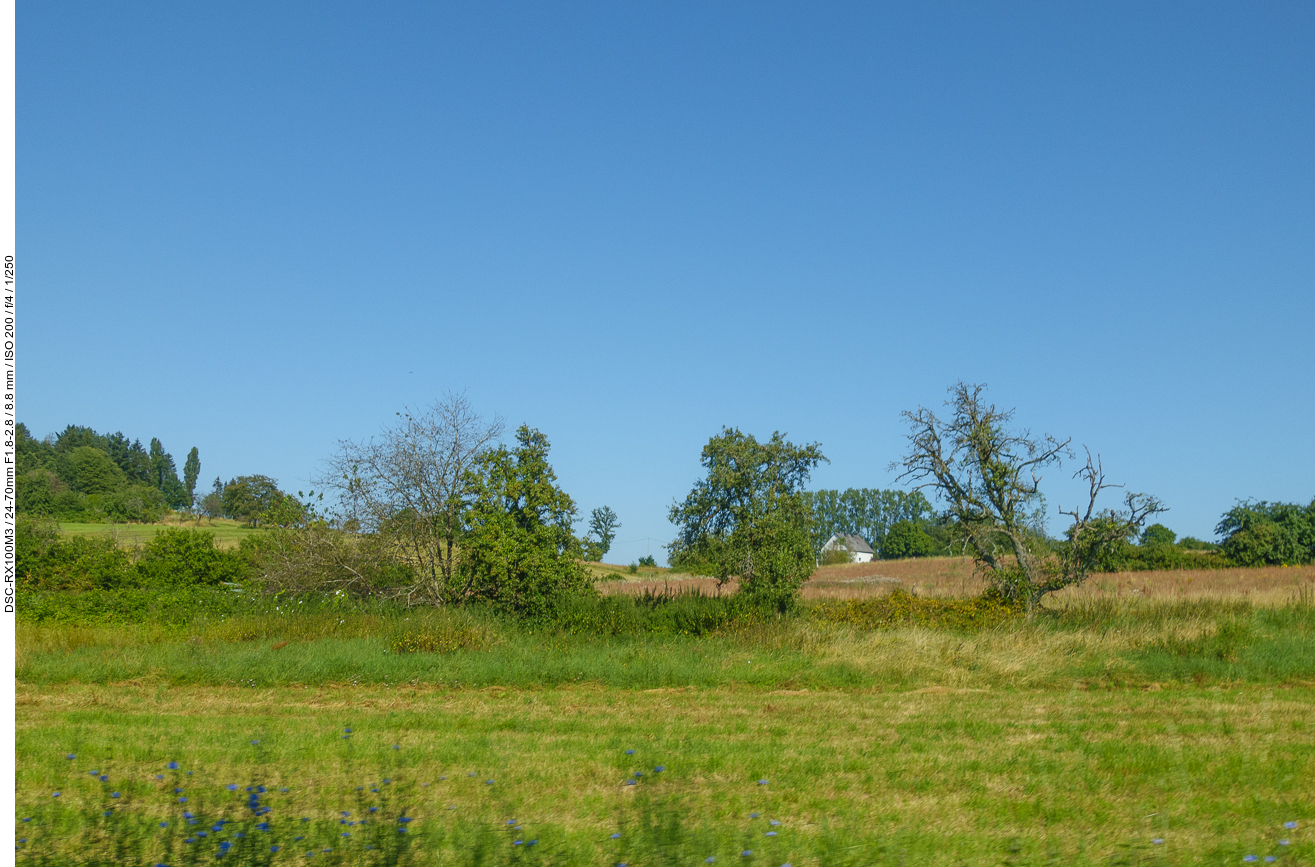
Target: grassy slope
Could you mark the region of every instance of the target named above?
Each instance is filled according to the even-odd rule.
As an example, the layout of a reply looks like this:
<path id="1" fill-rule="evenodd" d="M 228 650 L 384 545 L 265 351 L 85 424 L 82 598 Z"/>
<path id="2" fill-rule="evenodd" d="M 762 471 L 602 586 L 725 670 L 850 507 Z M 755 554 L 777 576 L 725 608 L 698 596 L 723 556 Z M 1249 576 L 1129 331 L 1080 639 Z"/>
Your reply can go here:
<path id="1" fill-rule="evenodd" d="M 165 528 L 178 527 L 203 530 L 214 534 L 217 544 L 222 548 L 236 548 L 244 537 L 262 532 L 258 529 L 253 529 L 238 521 L 220 518 L 212 521 L 202 518 L 199 524 L 193 519 L 170 518 L 163 522 L 152 524 L 104 524 L 61 522 L 59 526 L 61 532 L 67 535 L 115 535 L 125 547 L 145 543 Z"/>

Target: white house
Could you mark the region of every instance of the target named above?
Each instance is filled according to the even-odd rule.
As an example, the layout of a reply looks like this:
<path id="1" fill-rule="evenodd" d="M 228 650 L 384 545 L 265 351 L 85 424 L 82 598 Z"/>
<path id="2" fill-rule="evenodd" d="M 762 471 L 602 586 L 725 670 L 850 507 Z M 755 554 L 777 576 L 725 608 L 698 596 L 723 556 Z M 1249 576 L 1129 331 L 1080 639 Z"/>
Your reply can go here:
<path id="1" fill-rule="evenodd" d="M 822 547 L 822 553 L 837 550 L 848 550 L 851 562 L 863 563 L 870 562 L 874 559 L 874 551 L 862 537 L 856 535 L 842 534 L 833 534 Z"/>

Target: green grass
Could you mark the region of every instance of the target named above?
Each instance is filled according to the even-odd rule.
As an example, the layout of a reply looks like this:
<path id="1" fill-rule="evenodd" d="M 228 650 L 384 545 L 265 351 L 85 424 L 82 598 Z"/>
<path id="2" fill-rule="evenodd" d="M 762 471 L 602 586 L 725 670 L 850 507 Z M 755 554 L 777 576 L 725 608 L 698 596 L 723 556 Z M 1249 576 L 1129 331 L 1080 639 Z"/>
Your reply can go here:
<path id="1" fill-rule="evenodd" d="M 102 536 L 115 535 L 122 545 L 128 546 L 144 544 L 152 539 L 163 529 L 180 527 L 201 530 L 213 533 L 218 546 L 222 548 L 236 548 L 244 537 L 265 532 L 260 529 L 254 529 L 235 521 L 220 519 L 212 523 L 203 518 L 199 524 L 189 520 L 180 523 L 172 522 L 165 524 L 109 524 L 62 522 L 58 525 L 61 533 L 70 536 Z"/>
<path id="2" fill-rule="evenodd" d="M 1235 601 L 1095 600 L 983 628 L 953 630 L 903 624 L 872 631 L 801 618 L 732 625 L 710 636 L 632 633 L 600 638 L 520 626 L 474 612 L 416 611 L 375 604 L 278 599 L 157 622 L 98 626 L 19 623 L 16 791 L 31 850 L 52 852 L 52 863 L 97 863 L 91 853 L 130 844 L 103 863 L 155 863 L 181 815 L 175 785 L 200 816 L 230 818 L 249 835 L 237 863 L 312 863 L 303 852 L 255 850 L 251 839 L 289 841 L 298 833 L 335 851 L 314 856 L 329 863 L 556 864 L 755 864 L 1214 864 L 1273 854 L 1282 863 L 1315 863 L 1315 844 L 1305 830 L 1315 803 L 1315 619 L 1309 599 L 1267 609 Z M 341 810 L 357 813 L 371 805 L 413 818 L 410 849 L 367 850 L 338 838 Z M 270 831 L 259 831 L 227 784 L 268 786 Z M 396 652 L 421 635 L 448 652 Z M 519 826 L 535 849 L 512 846 Z M 131 796 L 109 804 L 107 785 Z M 163 766 L 180 761 L 178 781 Z"/>

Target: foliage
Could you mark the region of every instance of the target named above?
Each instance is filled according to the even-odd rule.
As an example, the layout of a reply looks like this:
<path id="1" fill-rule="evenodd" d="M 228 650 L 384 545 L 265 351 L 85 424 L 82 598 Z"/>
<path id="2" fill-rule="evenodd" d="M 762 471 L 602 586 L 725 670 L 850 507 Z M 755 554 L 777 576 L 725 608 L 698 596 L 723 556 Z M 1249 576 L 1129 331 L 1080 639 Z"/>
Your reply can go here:
<path id="1" fill-rule="evenodd" d="M 1176 540 L 1176 533 L 1161 523 L 1156 523 L 1145 528 L 1141 533 L 1140 544 L 1145 547 L 1151 547 L 1173 545 Z"/>
<path id="2" fill-rule="evenodd" d="M 558 596 L 589 592 L 593 579 L 578 561 L 582 549 L 572 530 L 576 512 L 574 501 L 556 485 L 556 476 L 548 461 L 549 441 L 543 433 L 523 425 L 516 432 L 516 447 L 499 446 L 480 455 L 476 468 L 467 473 L 468 484 L 477 492 L 469 513 L 469 528 L 462 542 L 463 556 L 459 568 L 459 598 L 481 599 L 499 609 L 525 616 L 541 615 Z"/>
<path id="3" fill-rule="evenodd" d="M 24 590 L 81 590 L 115 588 L 130 584 L 132 575 L 131 557 L 110 537 L 61 537 L 55 524 L 48 520 L 19 515 L 15 528 L 15 574 L 18 587 Z"/>
<path id="4" fill-rule="evenodd" d="M 260 525 L 268 513 L 282 505 L 287 495 L 282 492 L 274 479 L 263 475 L 248 475 L 234 478 L 224 485 L 222 492 L 223 516 L 247 522 L 252 527 Z"/>
<path id="5" fill-rule="evenodd" d="M 1060 441 L 1051 436 L 1033 437 L 1028 430 L 1010 431 L 1013 411 L 1002 411 L 982 400 L 985 386 L 960 383 L 950 389 L 953 418 L 943 421 L 926 408 L 903 414 L 910 426 L 910 450 L 901 463 L 902 477 L 923 481 L 921 487 L 932 487 L 948 505 L 947 514 L 961 534 L 962 543 L 1004 596 L 1024 602 L 1030 612 L 1045 594 L 1082 582 L 1091 572 L 1106 568 L 1118 546 L 1137 534 L 1148 517 L 1164 509 L 1156 499 L 1142 494 L 1126 494 L 1123 510 L 1096 510 L 1097 497 L 1107 487 L 1101 464 L 1088 453 L 1086 465 L 1074 475 L 1088 483 L 1089 495 L 1085 510 L 1062 511 L 1073 519 L 1064 544 L 1055 547 L 1045 536 L 1039 472 L 1071 455 L 1069 440 Z"/>
<path id="6" fill-rule="evenodd" d="M 586 559 L 597 562 L 607 553 L 615 536 L 615 532 L 620 526 L 618 516 L 606 505 L 593 510 L 590 515 L 589 526 L 589 535 L 594 538 L 586 538 L 585 543 Z"/>
<path id="7" fill-rule="evenodd" d="M 171 508 L 180 509 L 190 505 L 190 499 L 187 490 L 178 478 L 175 462 L 171 455 L 165 452 L 160 440 L 152 438 L 148 455 L 151 465 L 151 481 L 161 492 Z"/>
<path id="8" fill-rule="evenodd" d="M 734 428 L 724 428 L 721 434 L 712 438 L 702 451 L 701 462 L 707 472 L 682 503 L 673 504 L 668 519 L 678 527 L 679 535 L 670 545 L 670 563 L 685 568 L 686 559 L 708 563 L 720 586 L 738 575 L 740 591 L 783 609 L 793 604 L 798 590 L 815 568 L 809 506 L 802 489 L 812 470 L 825 459 L 817 443 L 796 447 L 777 432 L 764 444 Z"/>
<path id="9" fill-rule="evenodd" d="M 399 413 L 399 422 L 367 442 L 342 441 L 322 477 L 322 483 L 340 495 L 343 523 L 377 535 L 380 552 L 413 568 L 417 580 L 411 591 L 414 601 L 437 605 L 460 603 L 472 592 L 467 579 L 459 574 L 469 516 L 483 487 L 484 458 L 503 431 L 500 418 L 485 423 L 463 397 L 450 394 L 423 411 Z"/>
<path id="10" fill-rule="evenodd" d="M 246 566 L 238 554 L 216 548 L 212 534 L 204 531 L 176 528 L 166 528 L 135 552 L 125 550 L 113 533 L 104 536 L 82 535 L 68 537 L 60 536 L 56 525 L 49 520 L 22 515 L 16 523 L 16 576 L 20 587 L 35 591 L 115 590 L 126 588 L 208 585 L 241 580 L 246 574 Z"/>
<path id="11" fill-rule="evenodd" d="M 655 557 L 648 555 L 643 555 L 638 560 L 638 566 L 642 567 L 657 568 L 657 563 Z"/>
<path id="12" fill-rule="evenodd" d="M 59 455 L 56 463 L 57 473 L 68 485 L 72 490 L 86 494 L 99 494 L 112 492 L 127 480 L 105 451 L 89 446 L 80 446 Z"/>
<path id="13" fill-rule="evenodd" d="M 1315 499 L 1305 507 L 1296 504 L 1242 501 L 1224 514 L 1215 531 L 1223 538 L 1222 549 L 1224 556 L 1233 563 L 1244 566 L 1301 564 L 1315 560 Z"/>
<path id="14" fill-rule="evenodd" d="M 201 465 L 198 448 L 193 447 L 188 454 L 184 467 L 183 484 L 187 494 L 189 509 L 195 502 L 195 495 L 196 483 L 200 473 Z"/>
<path id="15" fill-rule="evenodd" d="M 823 490 L 804 494 L 812 515 L 812 536 L 815 549 L 820 552 L 822 546 L 833 534 L 862 536 L 876 552 L 881 550 L 885 535 L 892 525 L 900 521 L 927 522 L 935 516 L 932 506 L 921 491 L 905 492 L 895 490 L 851 489 L 841 492 L 837 490 Z"/>
<path id="16" fill-rule="evenodd" d="M 900 559 L 931 556 L 934 552 L 937 545 L 921 523 L 910 521 L 899 521 L 892 525 L 885 538 L 880 550 L 882 559 Z"/>
<path id="17" fill-rule="evenodd" d="M 237 553 L 220 549 L 215 545 L 214 533 L 202 530 L 178 528 L 165 528 L 146 544 L 136 562 L 137 584 L 146 587 L 213 586 L 226 582 L 238 582 L 247 576 L 246 565 Z"/>
<path id="18" fill-rule="evenodd" d="M 1026 614 L 1026 607 L 1021 601 L 1007 597 L 996 589 L 989 589 L 982 596 L 971 599 L 927 598 L 915 596 L 900 588 L 884 596 L 866 599 L 822 602 L 813 609 L 812 616 L 821 622 L 844 625 L 862 629 L 880 629 L 912 625 L 966 632 L 992 627 Z"/>

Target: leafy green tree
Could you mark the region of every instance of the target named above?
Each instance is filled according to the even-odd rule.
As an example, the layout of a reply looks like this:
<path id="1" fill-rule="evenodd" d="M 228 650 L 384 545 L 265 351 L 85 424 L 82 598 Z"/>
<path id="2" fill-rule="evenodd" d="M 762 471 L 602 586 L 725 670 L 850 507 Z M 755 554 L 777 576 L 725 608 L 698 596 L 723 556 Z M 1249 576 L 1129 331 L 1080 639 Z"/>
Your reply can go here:
<path id="1" fill-rule="evenodd" d="M 189 508 L 196 500 L 195 490 L 201 467 L 198 447 L 193 447 L 190 451 L 185 462 L 183 484 L 187 494 Z"/>
<path id="2" fill-rule="evenodd" d="M 891 526 L 884 539 L 880 551 L 882 559 L 902 559 L 931 556 L 935 549 L 935 543 L 922 524 L 911 521 L 899 521 Z"/>
<path id="3" fill-rule="evenodd" d="M 1243 501 L 1224 514 L 1216 528 L 1216 533 L 1223 538 L 1221 549 L 1228 560 L 1242 566 L 1298 564 L 1315 560 L 1315 501 L 1305 507 L 1296 504 Z"/>
<path id="4" fill-rule="evenodd" d="M 1006 597 L 1026 605 L 1030 615 L 1045 594 L 1083 582 L 1092 571 L 1099 571 L 1117 547 L 1136 537 L 1148 517 L 1164 510 L 1157 499 L 1143 494 L 1125 494 L 1123 510 L 1096 510 L 1099 493 L 1113 485 L 1107 483 L 1099 460 L 1088 453 L 1086 465 L 1075 474 L 1088 484 L 1086 509 L 1059 510 L 1072 518 L 1065 544 L 1054 546 L 1044 533 L 1040 472 L 1072 455 L 1068 440 L 1060 441 L 1051 436 L 1034 437 L 1027 431 L 1010 430 L 1013 412 L 999 410 L 982 399 L 985 386 L 960 383 L 950 389 L 952 418 L 943 421 L 928 409 L 902 413 L 910 426 L 910 450 L 898 467 L 904 468 L 900 477 L 922 481 L 921 487 L 932 487 L 948 505 L 947 515 L 961 534 L 959 542 L 973 555 L 996 589 Z"/>
<path id="5" fill-rule="evenodd" d="M 528 616 L 545 614 L 559 596 L 589 592 L 593 579 L 577 560 L 581 553 L 580 541 L 572 533 L 577 508 L 572 498 L 557 486 L 555 473 L 548 461 L 549 441 L 543 433 L 524 425 L 517 430 L 515 447 L 500 446 L 479 456 L 478 468 L 467 474 L 478 495 L 469 513 L 469 528 L 462 542 L 464 554 L 459 570 L 469 597 L 485 600 L 501 609 Z"/>
<path id="6" fill-rule="evenodd" d="M 68 485 L 49 469 L 37 468 L 24 473 L 16 479 L 16 509 L 18 513 L 32 515 L 50 515 L 54 513 L 56 495 L 68 490 Z"/>
<path id="7" fill-rule="evenodd" d="M 106 518 L 115 522 L 127 522 L 150 523 L 161 520 L 168 508 L 162 493 L 148 484 L 130 483 L 101 498 L 100 505 Z"/>
<path id="8" fill-rule="evenodd" d="M 721 587 L 732 577 L 739 576 L 741 592 L 783 609 L 794 603 L 799 588 L 815 568 L 809 506 L 802 489 L 813 469 L 825 459 L 818 443 L 796 447 L 779 432 L 763 443 L 737 429 L 727 428 L 712 438 L 702 451 L 701 463 L 707 472 L 681 503 L 673 504 L 668 516 L 680 533 L 669 547 L 672 566 L 692 561 L 706 563 Z"/>
<path id="9" fill-rule="evenodd" d="M 591 539 L 587 538 L 585 544 L 587 560 L 598 562 L 607 553 L 614 538 L 616 529 L 620 528 L 618 516 L 606 505 L 592 510 L 589 523 Z"/>
<path id="10" fill-rule="evenodd" d="M 1147 527 L 1142 531 L 1140 544 L 1144 547 L 1172 546 L 1176 540 L 1176 533 L 1161 523 L 1156 523 Z"/>
<path id="11" fill-rule="evenodd" d="M 266 513 L 283 502 L 285 495 L 278 487 L 275 479 L 262 475 L 239 476 L 223 486 L 222 497 L 223 514 L 227 517 L 245 521 L 252 526 L 258 526 Z"/>
<path id="12" fill-rule="evenodd" d="M 84 445 L 75 447 L 58 455 L 57 460 L 58 473 L 67 483 L 72 490 L 86 494 L 98 494 L 111 493 L 126 482 L 124 475 L 105 451 L 97 447 Z"/>

